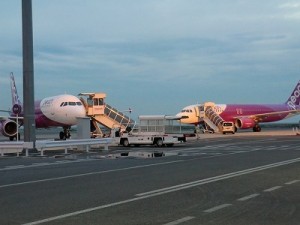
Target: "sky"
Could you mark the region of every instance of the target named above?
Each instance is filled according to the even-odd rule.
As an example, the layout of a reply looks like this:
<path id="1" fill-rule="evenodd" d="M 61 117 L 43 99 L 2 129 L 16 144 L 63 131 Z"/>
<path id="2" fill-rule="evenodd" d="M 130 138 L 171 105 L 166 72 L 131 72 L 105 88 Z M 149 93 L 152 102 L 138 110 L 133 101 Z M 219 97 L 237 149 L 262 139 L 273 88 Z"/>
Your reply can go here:
<path id="1" fill-rule="evenodd" d="M 106 1 L 102 0 L 32 0 L 32 11 L 33 15 L 35 100 L 66 93 L 76 95 L 81 92 L 103 92 L 107 94 L 106 102 L 121 111 L 126 111 L 129 107 L 133 110 L 131 115 L 133 119 L 140 115 L 161 114 L 174 115 L 187 105 L 211 101 L 217 103 L 281 103 L 287 100 L 300 77 L 300 0 L 274 0 L 270 1 L 252 0 L 119 0 Z M 9 81 L 10 72 L 14 73 L 19 95 L 23 97 L 22 52 L 22 19 L 21 0 L 0 0 L 0 109 L 7 109 L 11 107 L 11 99 Z"/>

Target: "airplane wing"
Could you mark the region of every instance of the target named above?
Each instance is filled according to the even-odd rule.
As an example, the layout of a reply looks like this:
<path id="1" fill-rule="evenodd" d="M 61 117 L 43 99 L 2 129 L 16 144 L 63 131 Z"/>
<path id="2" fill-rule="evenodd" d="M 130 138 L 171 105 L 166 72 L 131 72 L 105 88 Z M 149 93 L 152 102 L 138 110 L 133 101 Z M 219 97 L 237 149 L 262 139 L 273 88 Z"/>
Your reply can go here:
<path id="1" fill-rule="evenodd" d="M 8 119 L 8 116 L 0 116 L 0 121 L 2 121 Z"/>
<path id="2" fill-rule="evenodd" d="M 24 117 L 20 117 L 8 116 L 1 116 L 0 114 L 0 122 L 9 121 L 11 120 L 15 122 L 18 122 L 19 126 L 22 126 L 23 124 Z"/>
<path id="3" fill-rule="evenodd" d="M 0 121 L 4 120 L 9 119 L 9 115 L 5 116 L 0 115 Z M 12 112 L 9 110 L 4 110 L 0 109 L 0 112 L 8 113 L 8 114 Z"/>
<path id="4" fill-rule="evenodd" d="M 247 117 L 253 119 L 255 121 L 260 122 L 268 118 L 268 117 L 275 116 L 281 116 L 291 114 L 295 115 L 300 114 L 300 110 L 288 110 L 286 111 L 280 111 L 268 113 L 258 114 L 250 115 L 246 116 L 236 117 L 234 118 L 238 118 Z"/>
<path id="5" fill-rule="evenodd" d="M 9 110 L 0 110 L 0 112 L 4 112 L 8 113 L 12 112 Z"/>
<path id="6" fill-rule="evenodd" d="M 175 116 L 165 116 L 166 119 L 171 120 L 179 120 L 183 118 L 185 116 L 179 116 L 173 115 Z"/>

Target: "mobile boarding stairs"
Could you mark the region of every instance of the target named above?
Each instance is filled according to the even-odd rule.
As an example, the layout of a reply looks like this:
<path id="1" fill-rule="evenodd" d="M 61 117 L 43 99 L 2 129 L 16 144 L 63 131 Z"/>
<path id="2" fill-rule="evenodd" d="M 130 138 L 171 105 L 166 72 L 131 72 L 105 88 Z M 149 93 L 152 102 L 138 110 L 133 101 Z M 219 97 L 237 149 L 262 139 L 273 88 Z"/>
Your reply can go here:
<path id="1" fill-rule="evenodd" d="M 99 124 L 111 130 L 117 127 L 121 128 L 122 131 L 130 131 L 133 127 L 135 125 L 135 121 L 121 112 L 116 109 L 105 103 L 106 93 L 79 93 L 80 99 L 84 105 L 86 110 L 86 115 L 91 118 L 91 126 L 93 135 L 98 136 L 98 135 L 103 136 L 103 133 L 99 125 Z"/>
<path id="2" fill-rule="evenodd" d="M 211 102 L 207 102 L 202 105 L 197 107 L 196 110 L 197 116 L 199 117 L 199 121 L 203 120 L 205 124 L 216 132 L 222 132 L 222 123 L 225 121 L 219 115 L 218 113 L 214 111 L 214 109 L 215 103 Z"/>

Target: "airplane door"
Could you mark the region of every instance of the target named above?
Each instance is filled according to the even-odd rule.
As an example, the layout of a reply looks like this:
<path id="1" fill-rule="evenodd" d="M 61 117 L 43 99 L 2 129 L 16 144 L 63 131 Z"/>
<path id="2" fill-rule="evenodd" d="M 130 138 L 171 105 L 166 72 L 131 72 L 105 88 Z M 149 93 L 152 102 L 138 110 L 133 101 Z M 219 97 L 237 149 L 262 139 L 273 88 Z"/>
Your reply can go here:
<path id="1" fill-rule="evenodd" d="M 195 110 L 196 117 L 199 117 L 199 107 L 197 106 L 196 105 Z"/>
<path id="2" fill-rule="evenodd" d="M 205 113 L 204 106 L 202 105 L 198 107 L 199 112 L 199 116 L 202 120 L 205 116 Z"/>

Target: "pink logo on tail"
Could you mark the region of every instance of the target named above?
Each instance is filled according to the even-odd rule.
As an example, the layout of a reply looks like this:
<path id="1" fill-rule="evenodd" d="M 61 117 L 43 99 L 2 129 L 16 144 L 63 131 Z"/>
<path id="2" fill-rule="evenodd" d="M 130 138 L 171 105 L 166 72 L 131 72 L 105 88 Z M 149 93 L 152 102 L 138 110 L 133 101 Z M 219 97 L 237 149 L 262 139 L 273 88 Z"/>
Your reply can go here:
<path id="1" fill-rule="evenodd" d="M 299 104 L 300 96 L 300 80 L 297 85 L 292 94 L 288 100 L 286 104 L 287 104 L 290 110 L 296 110 L 296 106 L 300 105 Z"/>

